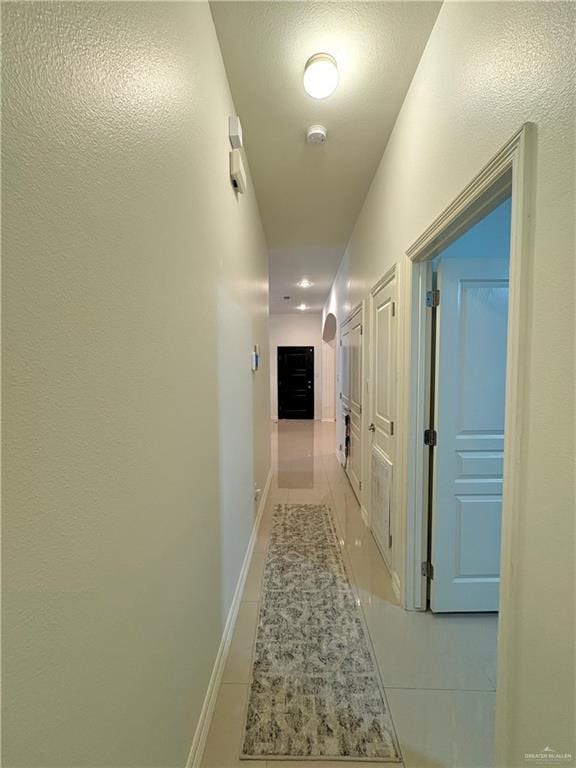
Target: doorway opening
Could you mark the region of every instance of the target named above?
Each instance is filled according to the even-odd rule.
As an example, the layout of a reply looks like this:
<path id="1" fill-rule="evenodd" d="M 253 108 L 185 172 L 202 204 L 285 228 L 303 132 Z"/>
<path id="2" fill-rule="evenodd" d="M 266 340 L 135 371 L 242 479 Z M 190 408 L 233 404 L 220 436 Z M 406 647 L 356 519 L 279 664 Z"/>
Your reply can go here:
<path id="1" fill-rule="evenodd" d="M 314 347 L 278 346 L 277 358 L 278 366 L 278 419 L 314 419 Z"/>
<path id="2" fill-rule="evenodd" d="M 525 395 L 521 374 L 528 352 L 522 331 L 530 304 L 524 256 L 530 244 L 530 184 L 532 128 L 525 124 L 406 252 L 411 262 L 410 388 L 406 402 L 410 416 L 407 500 L 405 606 L 412 610 L 426 610 L 427 606 L 437 613 L 506 611 L 513 597 L 509 592 L 509 576 L 516 540 L 519 489 L 517 475 L 522 447 L 518 429 Z"/>
<path id="3" fill-rule="evenodd" d="M 428 298 L 430 321 L 428 420 L 425 448 L 429 451 L 426 580 L 429 607 L 435 612 L 464 612 L 497 611 L 499 599 L 501 519 L 504 451 L 504 427 L 507 347 L 511 200 L 510 196 L 485 210 L 482 219 L 460 235 L 437 255 L 429 265 L 432 285 Z"/>

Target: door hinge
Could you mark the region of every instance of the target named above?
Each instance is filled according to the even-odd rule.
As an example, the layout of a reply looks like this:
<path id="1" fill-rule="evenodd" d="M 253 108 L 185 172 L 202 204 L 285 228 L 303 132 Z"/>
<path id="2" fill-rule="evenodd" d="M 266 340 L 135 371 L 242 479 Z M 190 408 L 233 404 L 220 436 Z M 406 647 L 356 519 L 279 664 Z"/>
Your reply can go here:
<path id="1" fill-rule="evenodd" d="M 362 490 L 362 481 L 359 481 L 358 487 L 359 485 L 359 490 Z"/>
<path id="2" fill-rule="evenodd" d="M 340 392 L 339 395 L 339 399 L 342 400 L 342 392 Z"/>
<path id="3" fill-rule="evenodd" d="M 421 565 L 421 575 L 429 579 L 434 579 L 434 567 L 431 562 L 425 561 Z"/>
<path id="4" fill-rule="evenodd" d="M 395 316 L 396 312 L 396 302 L 392 302 L 391 313 L 393 318 Z"/>
<path id="5" fill-rule="evenodd" d="M 392 535 L 389 535 L 389 547 L 391 550 L 392 546 Z"/>
<path id="6" fill-rule="evenodd" d="M 360 405 L 359 408 L 359 413 L 362 414 L 362 405 Z"/>
<path id="7" fill-rule="evenodd" d="M 364 326 L 360 325 L 360 335 L 363 335 L 363 327 Z"/>
<path id="8" fill-rule="evenodd" d="M 427 446 L 433 447 L 437 445 L 437 431 L 433 429 L 426 429 L 424 432 L 424 445 Z"/>
<path id="9" fill-rule="evenodd" d="M 390 421 L 390 436 L 393 436 L 394 434 L 394 421 Z"/>
<path id="10" fill-rule="evenodd" d="M 431 308 L 438 307 L 440 302 L 440 291 L 437 289 L 429 291 L 426 292 L 426 307 Z"/>

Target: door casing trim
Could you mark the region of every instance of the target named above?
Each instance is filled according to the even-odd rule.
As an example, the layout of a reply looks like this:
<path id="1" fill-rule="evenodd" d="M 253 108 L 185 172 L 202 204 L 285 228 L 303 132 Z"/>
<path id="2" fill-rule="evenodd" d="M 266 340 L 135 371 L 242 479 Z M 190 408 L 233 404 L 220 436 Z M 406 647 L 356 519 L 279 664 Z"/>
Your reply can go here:
<path id="1" fill-rule="evenodd" d="M 511 603 L 511 569 L 516 551 L 520 509 L 519 469 L 523 456 L 522 414 L 526 401 L 525 385 L 521 373 L 525 370 L 529 355 L 528 340 L 522 330 L 530 313 L 531 299 L 528 269 L 529 254 L 532 247 L 533 175 L 536 133 L 534 124 L 526 123 L 509 140 L 407 250 L 409 275 L 407 297 L 412 306 L 408 307 L 410 350 L 408 401 L 408 477 L 406 506 L 405 607 L 414 610 L 426 610 L 425 579 L 421 575 L 422 546 L 428 534 L 425 487 L 427 480 L 427 466 L 422 438 L 425 427 L 426 413 L 425 399 L 428 387 L 426 357 L 429 333 L 429 314 L 423 309 L 430 261 L 452 241 L 481 218 L 486 209 L 500 196 L 511 193 L 511 226 L 509 304 L 507 346 L 506 387 L 500 593 L 500 614 L 506 613 Z M 499 638 L 499 653 L 506 652 Z"/>
<path id="2" fill-rule="evenodd" d="M 349 322 L 360 312 L 363 310 L 364 302 L 362 301 L 355 305 L 354 307 L 341 323 L 341 327 L 345 326 Z"/>
<path id="3" fill-rule="evenodd" d="M 393 279 L 397 276 L 398 266 L 395 262 L 390 269 L 371 287 L 370 292 L 372 300 L 379 291 L 382 288 L 386 285 Z M 371 302 L 371 309 L 373 308 Z"/>

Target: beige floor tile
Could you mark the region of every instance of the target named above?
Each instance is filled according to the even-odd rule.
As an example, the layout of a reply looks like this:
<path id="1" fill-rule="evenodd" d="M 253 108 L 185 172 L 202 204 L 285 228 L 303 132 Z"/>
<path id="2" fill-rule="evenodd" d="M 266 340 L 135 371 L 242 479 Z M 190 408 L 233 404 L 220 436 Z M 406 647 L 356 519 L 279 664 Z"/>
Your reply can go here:
<path id="1" fill-rule="evenodd" d="M 291 489 L 288 503 L 303 504 L 325 504 L 332 505 L 332 495 L 331 490 L 327 483 L 308 489 Z"/>
<path id="2" fill-rule="evenodd" d="M 470 691 L 493 691 L 494 686 L 485 669 L 491 654 L 495 663 L 497 623 L 495 616 L 482 614 L 438 615 L 427 612 L 406 611 L 383 600 L 375 599 L 370 603 L 362 605 L 385 688 L 465 690 Z"/>
<path id="3" fill-rule="evenodd" d="M 380 672 L 386 688 L 392 717 L 401 743 L 406 768 L 486 768 L 492 764 L 492 751 L 497 617 L 490 615 L 436 616 L 429 613 L 407 612 L 398 607 L 389 573 L 370 531 L 362 520 L 359 503 L 334 452 L 334 425 L 314 422 L 282 422 L 272 427 L 272 457 L 275 470 L 259 531 L 221 689 L 219 693 L 204 758 L 205 768 L 366 768 L 367 762 L 275 760 L 239 761 L 254 637 L 266 554 L 275 503 L 329 503 L 350 578 L 361 603 Z"/>
<path id="4" fill-rule="evenodd" d="M 288 760 L 290 761 L 272 759 L 268 763 L 268 768 L 372 768 L 384 768 L 387 766 L 393 766 L 396 768 L 401 764 L 397 763 L 385 763 L 379 762 L 373 763 L 365 761 L 342 761 L 320 760 L 319 761 L 307 760 L 302 761 L 296 760 Z"/>
<path id="5" fill-rule="evenodd" d="M 266 507 L 258 529 L 254 552 L 257 553 L 264 554 L 268 547 L 272 527 L 273 515 L 273 505 L 271 505 Z"/>
<path id="6" fill-rule="evenodd" d="M 219 691 L 202 761 L 202 768 L 266 768 L 266 761 L 248 761 L 239 759 L 245 724 L 245 715 L 248 692 L 248 685 L 222 684 Z"/>
<path id="7" fill-rule="evenodd" d="M 271 488 L 268 495 L 267 504 L 271 509 L 277 504 L 282 503 L 287 503 L 289 498 L 290 490 L 292 489 L 285 487 L 281 488 Z"/>
<path id="8" fill-rule="evenodd" d="M 278 505 L 278 503 L 270 501 L 266 506 L 263 513 L 260 526 L 260 530 L 264 530 L 266 527 L 270 528 L 274 510 Z"/>
<path id="9" fill-rule="evenodd" d="M 239 609 L 235 627 L 222 680 L 223 683 L 239 683 L 248 684 L 250 681 L 254 643 L 258 616 L 258 603 L 242 602 Z"/>
<path id="10" fill-rule="evenodd" d="M 242 602 L 258 602 L 260 599 L 263 574 L 265 562 L 265 551 L 254 551 L 244 587 L 242 598 Z"/>
<path id="11" fill-rule="evenodd" d="M 314 471 L 314 467 L 312 463 L 304 462 L 306 463 L 292 461 L 278 467 L 278 489 L 302 489 L 311 488 L 320 480 L 325 481 L 323 473 L 320 475 Z"/>
<path id="12" fill-rule="evenodd" d="M 400 604 L 393 588 L 391 575 L 376 544 L 371 533 L 367 527 L 364 531 L 351 542 L 346 543 L 346 556 L 351 565 L 352 571 L 352 579 L 358 590 L 361 602 L 368 603 L 376 598 L 395 605 Z"/>
<path id="13" fill-rule="evenodd" d="M 405 768 L 490 768 L 495 764 L 493 755 L 495 692 L 416 690 L 388 690 L 387 695 L 401 747 Z"/>

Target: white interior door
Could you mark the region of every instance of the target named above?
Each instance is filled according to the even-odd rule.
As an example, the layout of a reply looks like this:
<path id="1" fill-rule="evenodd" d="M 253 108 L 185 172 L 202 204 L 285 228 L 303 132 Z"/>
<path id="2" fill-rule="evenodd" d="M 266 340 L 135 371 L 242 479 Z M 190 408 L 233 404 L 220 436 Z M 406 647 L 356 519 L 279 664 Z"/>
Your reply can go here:
<path id="1" fill-rule="evenodd" d="M 370 515 L 371 527 L 375 538 L 389 567 L 391 563 L 393 508 L 393 491 L 395 460 L 395 442 L 394 425 L 396 406 L 397 357 L 396 352 L 396 279 L 394 275 L 373 295 L 372 310 L 372 393 L 370 430 L 372 434 L 370 465 L 371 482 L 370 497 Z"/>
<path id="2" fill-rule="evenodd" d="M 343 326 L 341 337 L 342 359 L 343 363 L 342 374 L 343 378 L 342 399 L 343 415 L 348 415 L 350 419 L 348 456 L 346 467 L 346 471 L 356 495 L 360 498 L 362 470 L 362 338 L 363 331 L 362 324 L 362 309 Z"/>
<path id="3" fill-rule="evenodd" d="M 494 611 L 498 609 L 503 458 L 506 355 L 508 308 L 508 259 L 461 257 L 441 260 L 438 273 L 440 296 L 437 319 L 436 397 L 435 404 L 437 438 L 434 459 L 431 547 L 433 570 L 430 591 L 430 607 L 435 612 Z"/>

